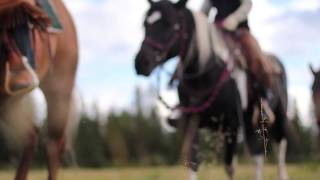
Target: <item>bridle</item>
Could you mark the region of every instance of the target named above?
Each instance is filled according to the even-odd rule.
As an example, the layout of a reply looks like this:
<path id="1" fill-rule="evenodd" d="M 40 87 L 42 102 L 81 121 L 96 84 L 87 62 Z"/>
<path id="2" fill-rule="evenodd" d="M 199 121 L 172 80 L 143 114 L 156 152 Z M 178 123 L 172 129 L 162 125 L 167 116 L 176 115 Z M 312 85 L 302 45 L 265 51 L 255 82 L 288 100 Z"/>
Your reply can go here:
<path id="1" fill-rule="evenodd" d="M 142 43 L 148 45 L 157 50 L 161 52 L 156 56 L 156 60 L 158 63 L 162 63 L 169 53 L 169 52 L 176 43 L 179 43 L 179 51 L 180 61 L 184 60 L 186 56 L 187 42 L 188 36 L 185 17 L 183 16 L 182 12 L 179 12 L 179 22 L 173 25 L 174 34 L 173 35 L 169 42 L 165 44 L 157 41 L 152 38 L 148 36 L 146 36 Z"/>
<path id="2" fill-rule="evenodd" d="M 187 32 L 186 25 L 186 20 L 181 11 L 179 14 L 179 19 L 180 19 L 179 23 L 175 24 L 173 28 L 174 28 L 174 33 L 172 38 L 167 44 L 161 43 L 148 36 L 146 36 L 142 43 L 148 45 L 157 50 L 161 51 L 156 57 L 156 61 L 161 64 L 162 62 L 167 56 L 169 52 L 176 43 L 179 43 L 180 47 L 179 51 L 180 63 L 182 63 L 186 60 L 187 50 L 188 43 L 186 42 L 189 37 Z M 178 109 L 184 113 L 199 113 L 204 111 L 209 108 L 209 107 L 216 99 L 219 93 L 222 88 L 224 83 L 230 76 L 229 69 L 225 68 L 219 78 L 217 82 L 213 87 L 209 95 L 208 99 L 199 106 L 195 106 L 185 107 L 181 105 L 181 104 L 175 107 L 171 107 L 162 97 L 160 94 L 160 86 L 161 82 L 160 75 L 159 73 L 157 79 L 158 83 L 157 86 L 158 92 L 158 98 L 161 103 L 168 109 L 172 111 Z M 199 73 L 195 75 L 190 77 L 191 78 L 198 77 Z"/>

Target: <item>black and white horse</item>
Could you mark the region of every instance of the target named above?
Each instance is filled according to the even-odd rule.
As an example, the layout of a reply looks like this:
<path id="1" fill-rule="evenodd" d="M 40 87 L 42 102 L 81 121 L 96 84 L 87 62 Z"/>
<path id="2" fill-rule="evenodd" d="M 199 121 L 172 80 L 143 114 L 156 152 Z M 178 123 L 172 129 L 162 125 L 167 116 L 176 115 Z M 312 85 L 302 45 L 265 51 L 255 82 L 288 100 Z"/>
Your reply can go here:
<path id="1" fill-rule="evenodd" d="M 184 130 L 184 141 L 182 147 L 182 153 L 183 159 L 190 169 L 190 179 L 196 179 L 196 172 L 199 164 L 196 153 L 198 149 L 198 128 L 205 127 L 215 130 L 222 127 L 224 133 L 225 156 L 224 160 L 227 173 L 231 180 L 234 175 L 234 170 L 232 162 L 236 150 L 238 127 L 242 117 L 241 102 L 236 83 L 231 77 L 226 63 L 211 49 L 212 39 L 206 39 L 203 33 L 212 34 L 211 26 L 204 15 L 200 13 L 193 13 L 185 7 L 186 0 L 179 1 L 175 4 L 167 0 L 162 0 L 157 2 L 149 1 L 151 7 L 148 12 L 144 22 L 145 30 L 145 38 L 135 61 L 135 67 L 138 75 L 149 76 L 156 67 L 160 66 L 171 58 L 176 56 L 180 56 L 180 62 L 177 68 L 176 78 L 179 82 L 178 89 L 180 104 L 180 109 L 183 113 L 183 125 L 178 125 Z M 204 28 L 201 24 L 205 24 Z"/>
<path id="2" fill-rule="evenodd" d="M 190 179 L 196 179 L 196 173 L 199 163 L 196 155 L 197 149 L 198 128 L 205 127 L 215 130 L 223 127 L 225 146 L 225 165 L 227 173 L 232 180 L 235 172 L 234 171 L 232 160 L 236 150 L 238 127 L 244 116 L 244 121 L 247 142 L 252 153 L 256 156 L 257 168 L 256 179 L 262 179 L 263 156 L 263 148 L 257 140 L 259 139 L 252 121 L 254 114 L 254 105 L 260 101 L 252 96 L 248 97 L 248 92 L 246 82 L 247 78 L 245 72 L 240 70 L 236 66 L 232 66 L 234 62 L 229 58 L 231 54 L 226 47 L 222 33 L 213 25 L 209 23 L 208 19 L 203 13 L 192 12 L 185 7 L 187 0 L 181 0 L 175 4 L 167 0 L 161 0 L 157 2 L 153 2 L 149 0 L 151 6 L 147 13 L 144 23 L 145 29 L 145 37 L 135 61 L 135 67 L 138 74 L 146 76 L 150 75 L 154 69 L 176 56 L 180 56 L 180 60 L 176 71 L 175 77 L 178 81 L 178 93 L 180 102 L 180 106 L 179 110 L 183 112 L 183 125 L 178 126 L 185 131 L 185 136 L 182 151 L 183 155 L 190 166 Z M 279 159 L 279 170 L 280 179 L 286 179 L 285 159 L 286 145 L 285 135 L 286 109 L 287 103 L 286 80 L 285 72 L 282 65 L 276 58 L 272 57 L 272 59 L 280 71 L 274 75 L 275 82 L 272 91 L 271 106 L 275 116 L 275 122 L 272 126 L 271 135 L 275 134 L 276 140 L 280 142 Z"/>
<path id="3" fill-rule="evenodd" d="M 268 108 L 269 114 L 274 117 L 269 117 L 269 122 L 264 123 L 265 127 L 260 126 L 258 121 L 261 121 L 261 113 L 259 97 L 256 96 L 254 83 L 248 83 L 249 85 L 248 105 L 244 113 L 244 117 L 245 139 L 250 152 L 254 156 L 256 165 L 256 180 L 263 180 L 263 173 L 264 155 L 269 148 L 266 146 L 270 146 L 272 141 L 274 141 L 279 144 L 278 153 L 278 176 L 279 180 L 287 180 L 288 176 L 286 168 L 286 162 L 287 140 L 289 135 L 293 135 L 294 131 L 290 125 L 287 116 L 288 95 L 287 92 L 287 79 L 284 67 L 278 58 L 272 55 L 268 55 L 269 60 L 276 70 L 278 71 L 273 73 L 272 81 L 272 85 L 267 94 Z M 264 130 L 266 130 L 264 138 L 262 135 Z M 248 82 L 250 82 L 250 78 L 249 76 Z"/>

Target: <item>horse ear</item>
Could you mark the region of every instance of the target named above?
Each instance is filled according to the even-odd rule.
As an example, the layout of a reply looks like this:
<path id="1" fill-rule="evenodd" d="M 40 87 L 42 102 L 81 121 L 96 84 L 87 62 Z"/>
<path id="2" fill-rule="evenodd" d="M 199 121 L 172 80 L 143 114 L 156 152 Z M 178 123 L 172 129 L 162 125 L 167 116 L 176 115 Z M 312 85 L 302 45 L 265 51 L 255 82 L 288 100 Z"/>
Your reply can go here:
<path id="1" fill-rule="evenodd" d="M 309 64 L 309 65 L 310 70 L 315 77 L 316 73 L 316 72 L 311 64 Z"/>
<path id="2" fill-rule="evenodd" d="M 185 7 L 188 0 L 180 0 L 174 5 L 178 8 L 184 8 Z"/>

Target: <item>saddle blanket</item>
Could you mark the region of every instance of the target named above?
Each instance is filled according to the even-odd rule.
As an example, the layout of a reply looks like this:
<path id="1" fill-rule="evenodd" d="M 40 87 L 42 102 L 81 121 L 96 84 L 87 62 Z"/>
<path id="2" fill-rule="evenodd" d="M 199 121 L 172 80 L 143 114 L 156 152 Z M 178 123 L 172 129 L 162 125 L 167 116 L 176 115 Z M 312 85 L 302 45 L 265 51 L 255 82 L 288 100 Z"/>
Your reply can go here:
<path id="1" fill-rule="evenodd" d="M 63 30 L 62 24 L 61 23 L 56 13 L 55 9 L 52 5 L 50 1 L 51 0 L 37 0 L 38 3 L 41 8 L 42 9 L 46 12 L 51 21 L 51 27 L 49 27 L 49 31 L 52 32 L 59 32 Z"/>

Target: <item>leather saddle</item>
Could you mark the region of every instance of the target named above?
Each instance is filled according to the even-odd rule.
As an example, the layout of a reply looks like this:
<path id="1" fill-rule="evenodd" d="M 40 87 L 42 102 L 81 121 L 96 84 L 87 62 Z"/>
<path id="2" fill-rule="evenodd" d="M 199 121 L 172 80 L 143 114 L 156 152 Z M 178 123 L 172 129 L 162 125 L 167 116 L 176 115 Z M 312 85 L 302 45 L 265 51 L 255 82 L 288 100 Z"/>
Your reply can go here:
<path id="1" fill-rule="evenodd" d="M 230 55 L 229 59 L 224 61 L 230 61 L 230 60 L 234 61 L 235 65 L 241 69 L 246 70 L 248 69 L 248 66 L 245 55 L 243 53 L 242 48 L 240 44 L 236 39 L 235 34 L 221 30 L 219 30 L 224 40 L 225 46 L 227 48 Z M 274 55 L 270 54 L 271 53 L 264 52 L 264 53 L 266 60 L 263 64 L 265 66 L 264 68 L 270 69 L 273 75 L 274 74 L 280 74 L 282 73 L 282 69 L 278 62 L 274 60 L 276 59 Z"/>
<path id="2" fill-rule="evenodd" d="M 48 0 L 39 0 L 35 1 L 31 0 L 2 0 L 0 3 L 0 20 L 3 24 L 0 29 L 0 50 L 1 54 L 0 59 L 0 90 L 1 94 L 6 94 L 13 95 L 21 92 L 15 92 L 10 88 L 11 78 L 11 72 L 12 70 L 9 64 L 9 60 L 19 62 L 20 60 L 20 68 L 26 69 L 28 71 L 38 80 L 39 74 L 34 73 L 36 69 L 39 73 L 43 68 L 47 68 L 49 62 L 44 62 L 49 58 L 41 58 L 43 46 L 47 46 L 49 56 L 50 54 L 49 35 L 50 27 L 54 27 L 57 29 L 62 28 L 53 9 Z M 23 91 L 28 91 L 33 90 L 29 88 Z M 50 13 L 52 17 L 49 17 Z M 51 22 L 57 22 L 54 24 Z"/>

